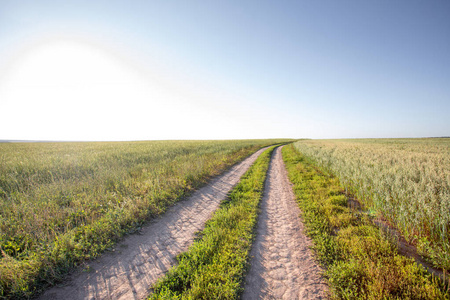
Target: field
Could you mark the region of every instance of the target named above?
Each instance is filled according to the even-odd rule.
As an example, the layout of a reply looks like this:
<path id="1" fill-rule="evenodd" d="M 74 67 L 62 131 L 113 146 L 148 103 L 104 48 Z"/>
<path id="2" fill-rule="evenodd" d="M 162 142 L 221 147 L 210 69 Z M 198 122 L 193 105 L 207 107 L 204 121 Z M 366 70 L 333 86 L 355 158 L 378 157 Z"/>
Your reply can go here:
<path id="1" fill-rule="evenodd" d="M 163 212 L 174 203 L 205 182 L 210 177 L 218 174 L 231 165 L 263 146 L 276 143 L 272 140 L 245 140 L 239 141 L 169 141 L 114 143 L 28 143 L 0 144 L 0 245 L 1 249 L 0 272 L 0 297 L 29 297 L 35 290 L 59 281 L 70 270 L 82 261 L 96 257 L 103 251 L 112 247 L 117 240 L 125 234 L 139 230 L 144 221 Z"/>
<path id="2" fill-rule="evenodd" d="M 261 149 L 266 146 L 291 142 L 287 140 L 109 142 L 105 143 L 22 143 L 0 144 L 0 299 L 30 298 L 47 289 L 41 299 L 55 295 L 63 299 L 148 297 L 153 299 L 246 299 L 271 297 L 290 300 L 294 294 L 306 299 L 329 296 L 333 299 L 449 299 L 450 285 L 428 273 L 421 265 L 399 253 L 396 238 L 387 230 L 376 225 L 379 220 L 394 227 L 436 267 L 448 270 L 450 265 L 450 192 L 450 139 L 369 139 L 365 140 L 300 140 L 284 147 Z M 72 270 L 78 270 L 77 280 L 66 286 L 47 288 L 63 281 Z M 358 201 L 362 206 L 348 204 Z"/>
<path id="3" fill-rule="evenodd" d="M 348 205 L 348 195 L 340 185 L 339 179 L 332 174 L 317 167 L 315 162 L 295 149 L 291 144 L 283 148 L 283 156 L 297 202 L 300 207 L 307 234 L 313 239 L 316 257 L 324 267 L 331 299 L 448 299 L 448 286 L 430 274 L 412 259 L 399 254 L 395 239 L 387 232 L 378 228 L 373 222 L 374 217 L 371 212 L 360 211 Z M 171 269 L 154 287 L 155 292 L 149 299 L 239 299 L 242 293 L 242 299 L 254 299 L 264 286 L 271 285 L 271 276 L 264 277 L 264 283 L 257 283 L 249 293 L 245 293 L 245 289 L 250 289 L 253 284 L 244 284 L 244 279 L 250 275 L 247 269 L 277 258 L 272 264 L 281 265 L 282 253 L 295 247 L 286 240 L 276 253 L 270 253 L 270 248 L 277 244 L 271 244 L 269 248 L 259 247 L 254 255 L 264 255 L 263 261 L 249 260 L 249 250 L 258 238 L 255 228 L 255 218 L 260 218 L 264 208 L 256 209 L 263 191 L 261 187 L 269 162 L 268 158 L 269 150 L 262 155 L 230 195 L 229 199 L 207 224 L 199 239 L 185 252 L 178 256 L 178 265 Z M 304 279 L 300 273 L 296 275 L 294 286 L 290 285 L 288 278 L 296 271 L 294 265 L 300 261 L 299 268 L 304 270 L 311 267 L 305 264 L 305 257 L 295 257 L 296 261 L 289 261 L 289 273 L 283 275 L 283 285 L 288 286 L 288 290 L 294 291 L 299 287 L 308 286 L 304 283 L 312 277 L 312 270 L 308 269 L 308 276 Z M 276 285 L 272 285 L 270 295 L 277 299 L 290 299 L 282 292 L 276 296 Z M 266 233 L 261 240 L 277 241 L 282 234 L 272 237 Z M 320 278 L 315 278 L 315 283 L 305 288 L 311 292 L 320 282 Z M 282 197 L 278 195 L 273 206 L 279 208 L 282 204 Z M 299 298 L 306 299 L 315 298 L 319 293 L 317 291 Z M 282 267 L 268 270 L 279 274 Z M 266 264 L 262 269 L 257 267 L 257 272 L 265 273 Z M 268 223 L 275 223 L 277 228 L 283 227 L 273 219 Z M 272 189 L 267 181 L 264 190 Z M 294 234 L 290 233 L 288 238 L 293 240 Z M 260 252 L 269 252 L 268 257 Z M 276 281 L 282 280 L 278 275 Z"/>
<path id="4" fill-rule="evenodd" d="M 399 254 L 395 238 L 384 230 L 377 227 L 373 222 L 373 217 L 371 213 L 350 205 L 348 196 L 340 185 L 339 179 L 332 174 L 317 167 L 314 161 L 300 152 L 291 145 L 283 148 L 283 156 L 298 204 L 302 211 L 303 221 L 307 229 L 307 233 L 312 239 L 314 243 L 313 247 L 317 258 L 324 267 L 332 299 L 449 299 L 449 286 L 429 273 L 412 259 Z"/>
<path id="5" fill-rule="evenodd" d="M 322 168 L 336 175 L 345 189 L 363 203 L 366 208 L 400 230 L 407 241 L 417 246 L 419 251 L 424 255 L 437 267 L 450 270 L 450 138 L 438 138 L 436 139 L 393 139 L 341 140 L 304 140 L 295 143 L 295 147 L 302 153 L 313 160 Z"/>

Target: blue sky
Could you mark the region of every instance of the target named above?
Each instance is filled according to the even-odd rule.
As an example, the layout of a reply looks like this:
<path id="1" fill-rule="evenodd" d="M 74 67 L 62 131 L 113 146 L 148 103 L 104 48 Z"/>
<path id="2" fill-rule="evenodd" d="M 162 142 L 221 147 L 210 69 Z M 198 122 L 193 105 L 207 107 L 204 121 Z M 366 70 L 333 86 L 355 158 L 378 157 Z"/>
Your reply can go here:
<path id="1" fill-rule="evenodd" d="M 434 1 L 4 1 L 0 2 L 0 109 L 3 115 L 0 121 L 0 139 L 92 140 L 207 139 L 290 137 L 327 138 L 450 136 L 450 1 Z"/>

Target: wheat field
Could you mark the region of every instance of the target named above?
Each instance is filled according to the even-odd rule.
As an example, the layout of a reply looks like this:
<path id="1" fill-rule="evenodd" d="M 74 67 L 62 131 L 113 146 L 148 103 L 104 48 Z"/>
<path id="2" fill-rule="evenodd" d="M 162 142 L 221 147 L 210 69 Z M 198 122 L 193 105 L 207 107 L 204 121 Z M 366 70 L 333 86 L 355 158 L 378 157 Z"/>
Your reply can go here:
<path id="1" fill-rule="evenodd" d="M 306 156 L 317 162 L 319 166 L 335 174 L 339 179 L 344 188 L 359 199 L 369 211 L 382 217 L 399 229 L 406 239 L 418 247 L 419 252 L 427 257 L 438 267 L 450 270 L 450 138 L 428 138 L 426 139 L 372 139 L 350 140 L 304 140 L 296 142 L 295 147 Z"/>

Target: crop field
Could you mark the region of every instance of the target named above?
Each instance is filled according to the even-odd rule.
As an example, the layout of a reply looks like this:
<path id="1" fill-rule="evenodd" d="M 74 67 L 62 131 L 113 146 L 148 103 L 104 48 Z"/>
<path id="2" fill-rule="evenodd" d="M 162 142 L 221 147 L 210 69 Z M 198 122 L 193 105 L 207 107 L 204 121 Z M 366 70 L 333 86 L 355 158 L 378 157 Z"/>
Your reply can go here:
<path id="1" fill-rule="evenodd" d="M 431 274 L 413 259 L 399 253 L 396 239 L 388 231 L 378 228 L 373 220 L 382 220 L 395 227 L 434 265 L 445 270 L 449 269 L 450 242 L 448 230 L 450 226 L 449 182 L 450 178 L 450 139 L 289 140 L 111 142 L 97 143 L 22 143 L 0 144 L 0 299 L 20 299 L 33 297 L 71 299 L 137 298 L 158 299 L 249 299 L 255 298 L 302 299 L 450 299 L 450 284 Z M 361 209 L 348 205 L 353 200 L 361 201 Z M 71 284 L 56 285 L 69 279 Z"/>
<path id="2" fill-rule="evenodd" d="M 310 158 L 322 168 L 336 175 L 345 189 L 361 201 L 368 210 L 382 218 L 400 230 L 406 240 L 417 246 L 420 253 L 425 256 L 438 268 L 450 269 L 450 139 L 445 138 L 425 139 L 375 139 L 353 140 L 304 140 L 296 142 L 295 146 L 301 153 Z"/>
<path id="3" fill-rule="evenodd" d="M 145 220 L 162 213 L 170 206 L 201 185 L 210 177 L 216 175 L 261 147 L 275 143 L 275 140 L 243 140 L 239 141 L 173 141 L 102 143 L 24 143 L 0 144 L 0 297 L 29 297 L 36 290 L 59 281 L 66 273 L 82 261 L 96 257 L 103 251 L 112 247 L 117 240 L 125 234 L 139 230 Z"/>
<path id="4" fill-rule="evenodd" d="M 328 281 L 331 299 L 449 299 L 450 294 L 449 285 L 430 274 L 420 265 L 411 258 L 399 254 L 395 238 L 390 234 L 375 225 L 371 214 L 348 205 L 348 196 L 340 185 L 338 178 L 331 173 L 318 168 L 315 162 L 290 145 L 283 148 L 283 158 L 296 196 L 296 200 L 301 209 L 306 232 L 312 239 L 314 243 L 313 248 L 317 258 L 325 268 L 325 275 Z"/>

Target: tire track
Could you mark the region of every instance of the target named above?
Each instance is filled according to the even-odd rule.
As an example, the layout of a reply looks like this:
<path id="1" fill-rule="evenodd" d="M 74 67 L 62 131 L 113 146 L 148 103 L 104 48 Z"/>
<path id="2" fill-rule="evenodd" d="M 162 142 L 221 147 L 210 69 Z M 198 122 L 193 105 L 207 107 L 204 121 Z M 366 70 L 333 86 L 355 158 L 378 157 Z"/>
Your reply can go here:
<path id="1" fill-rule="evenodd" d="M 312 257 L 309 247 L 310 242 L 303 232 L 303 225 L 299 217 L 300 211 L 294 200 L 294 196 L 281 155 L 281 146 L 274 151 L 268 171 L 264 194 L 261 203 L 261 211 L 258 221 L 256 238 L 250 254 L 251 260 L 251 265 L 245 281 L 245 288 L 242 299 L 325 299 L 327 294 L 327 287 L 321 275 L 321 270 Z"/>
<path id="2" fill-rule="evenodd" d="M 62 286 L 53 287 L 42 294 L 39 299 L 131 299 L 141 299 L 149 295 L 151 286 L 176 263 L 175 256 L 186 250 L 194 241 L 195 233 L 203 228 L 205 223 L 226 197 L 228 192 L 236 185 L 242 176 L 266 148 L 263 148 L 233 167 L 222 175 L 213 179 L 211 183 L 195 192 L 192 196 L 169 209 L 166 213 L 143 228 L 140 235 L 132 235 L 125 238 L 116 248 L 116 252 L 105 254 L 96 260 L 89 263 L 88 272 L 78 271 Z"/>

